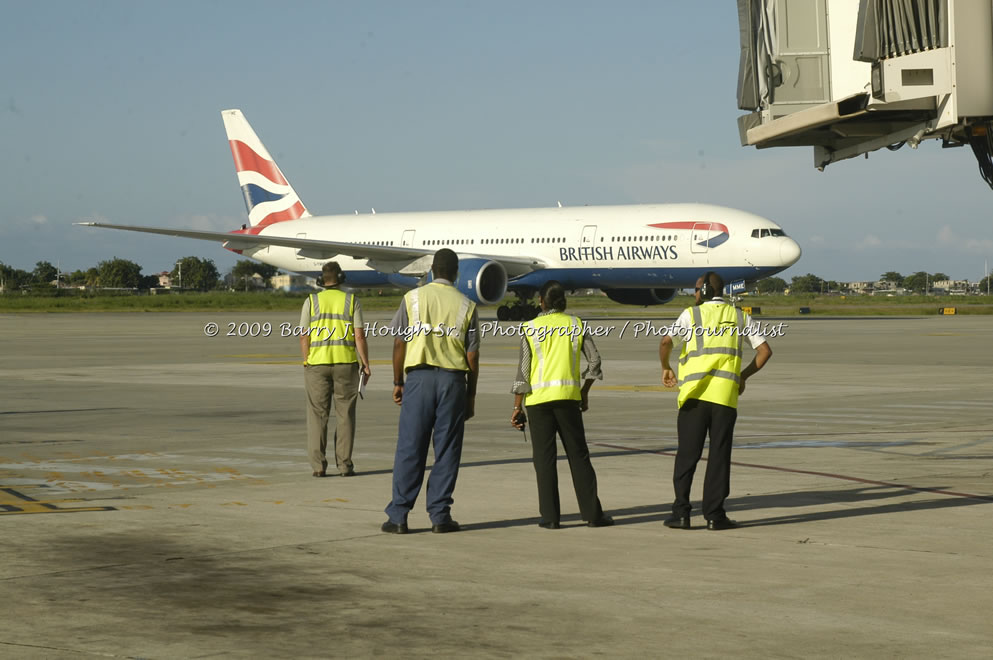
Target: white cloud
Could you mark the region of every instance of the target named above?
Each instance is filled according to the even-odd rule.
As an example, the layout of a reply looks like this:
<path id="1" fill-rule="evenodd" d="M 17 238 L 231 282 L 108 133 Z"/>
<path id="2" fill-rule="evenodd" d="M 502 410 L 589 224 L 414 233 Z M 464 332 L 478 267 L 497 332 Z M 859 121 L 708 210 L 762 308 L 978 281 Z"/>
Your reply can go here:
<path id="1" fill-rule="evenodd" d="M 882 243 L 879 238 L 872 234 L 868 234 L 855 245 L 855 249 L 862 250 L 874 248 L 880 246 Z"/>
<path id="2" fill-rule="evenodd" d="M 30 218 L 30 222 L 36 225 L 44 225 L 48 222 L 48 218 L 45 215 L 37 214 Z"/>
<path id="3" fill-rule="evenodd" d="M 989 239 L 969 238 L 962 238 L 954 231 L 950 225 L 943 225 L 937 234 L 937 239 L 938 243 L 963 252 L 978 254 L 993 254 L 993 240 Z"/>

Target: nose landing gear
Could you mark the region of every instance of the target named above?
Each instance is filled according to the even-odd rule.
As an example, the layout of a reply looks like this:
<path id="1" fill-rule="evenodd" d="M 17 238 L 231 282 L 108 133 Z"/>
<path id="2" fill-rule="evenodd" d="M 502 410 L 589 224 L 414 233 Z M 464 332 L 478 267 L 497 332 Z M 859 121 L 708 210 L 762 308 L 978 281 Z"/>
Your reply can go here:
<path id="1" fill-rule="evenodd" d="M 511 321 L 516 322 L 533 320 L 540 311 L 540 307 L 520 299 L 511 305 L 501 305 L 497 310 L 497 317 L 499 321 Z"/>

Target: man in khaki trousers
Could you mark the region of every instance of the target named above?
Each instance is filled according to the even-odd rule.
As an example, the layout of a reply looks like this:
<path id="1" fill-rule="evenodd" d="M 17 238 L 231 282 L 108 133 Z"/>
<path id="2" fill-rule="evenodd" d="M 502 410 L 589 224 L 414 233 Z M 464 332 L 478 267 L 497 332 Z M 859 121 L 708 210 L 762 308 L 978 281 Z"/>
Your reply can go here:
<path id="1" fill-rule="evenodd" d="M 340 290 L 345 277 L 337 262 L 327 262 L 322 269 L 324 290 L 305 299 L 301 312 L 300 326 L 310 328 L 300 339 L 307 397 L 307 423 L 308 455 L 315 478 L 327 475 L 327 429 L 333 401 L 336 427 L 334 438 L 336 465 L 341 476 L 353 476 L 355 472 L 351 457 L 354 440 L 357 401 L 360 377 L 368 378 L 371 374 L 360 304 L 354 295 Z"/>

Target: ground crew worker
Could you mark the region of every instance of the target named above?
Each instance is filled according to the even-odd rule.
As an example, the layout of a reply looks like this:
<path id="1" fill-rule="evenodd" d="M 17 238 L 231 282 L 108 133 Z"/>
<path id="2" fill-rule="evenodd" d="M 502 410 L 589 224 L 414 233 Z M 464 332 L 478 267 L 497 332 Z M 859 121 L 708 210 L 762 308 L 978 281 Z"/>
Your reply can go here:
<path id="1" fill-rule="evenodd" d="M 450 513 L 461 457 L 465 421 L 473 417 L 479 365 L 479 323 L 475 304 L 453 286 L 458 273 L 458 257 L 451 249 L 443 248 L 435 254 L 432 267 L 433 281 L 406 294 L 391 324 L 395 337 L 393 354 L 394 402 L 401 407 L 392 483 L 392 499 L 385 510 L 389 518 L 382 526 L 382 532 L 404 534 L 408 532 L 407 519 L 421 488 L 425 470 L 429 443 L 433 442 L 435 459 L 427 485 L 427 508 L 434 533 L 454 532 L 461 529 Z"/>
<path id="2" fill-rule="evenodd" d="M 583 332 L 583 322 L 577 317 L 565 314 L 566 302 L 564 289 L 558 282 L 549 281 L 541 289 L 538 296 L 542 312 L 535 319 L 523 325 L 518 373 L 511 392 L 516 394 L 510 424 L 523 431 L 525 420 L 521 417 L 523 401 L 531 424 L 533 460 L 537 481 L 540 519 L 539 526 L 548 529 L 560 529 L 560 503 L 558 490 L 556 433 L 560 436 L 568 459 L 574 487 L 582 518 L 591 528 L 613 525 L 613 519 L 605 515 L 598 497 L 596 476 L 591 462 L 581 414 L 588 409 L 588 393 L 594 381 L 603 378 L 600 369 L 601 360 L 591 336 Z M 580 379 L 580 353 L 585 356 L 588 366 Z"/>
<path id="3" fill-rule="evenodd" d="M 705 439 L 709 431 L 710 445 L 704 484 L 702 510 L 709 530 L 722 530 L 735 527 L 736 523 L 728 518 L 724 506 L 730 491 L 730 466 L 734 425 L 736 421 L 738 395 L 745 391 L 745 381 L 763 367 L 772 355 L 772 351 L 749 316 L 726 302 L 721 296 L 724 285 L 722 277 L 710 270 L 695 283 L 695 306 L 685 309 L 673 327 L 673 331 L 662 339 L 659 351 L 663 372 L 663 384 L 670 388 L 678 384 L 669 362 L 674 340 L 683 342 L 679 363 L 678 428 L 678 446 L 673 475 L 675 496 L 671 515 L 663 523 L 669 528 L 690 529 L 690 491 L 695 470 L 702 453 Z M 756 355 L 747 367 L 741 368 L 743 335 L 747 335 Z"/>
<path id="4" fill-rule="evenodd" d="M 307 422 L 308 454 L 314 477 L 325 477 L 327 472 L 327 430 L 333 398 L 335 418 L 334 447 L 337 468 L 342 477 L 354 476 L 355 472 L 352 460 L 360 371 L 367 379 L 371 374 L 360 304 L 355 296 L 339 289 L 345 278 L 338 263 L 331 261 L 322 267 L 322 280 L 325 290 L 309 296 L 304 302 L 299 326 L 309 328 L 309 332 L 301 334 L 300 341 L 304 370 L 307 399 Z"/>

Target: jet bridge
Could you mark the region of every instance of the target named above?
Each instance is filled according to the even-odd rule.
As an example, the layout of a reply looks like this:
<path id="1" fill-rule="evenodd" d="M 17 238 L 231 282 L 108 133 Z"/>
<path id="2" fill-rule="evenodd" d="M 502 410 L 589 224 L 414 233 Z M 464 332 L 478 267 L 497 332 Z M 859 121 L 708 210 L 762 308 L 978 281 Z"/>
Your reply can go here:
<path id="1" fill-rule="evenodd" d="M 741 51 L 737 93 L 739 109 L 752 111 L 738 120 L 742 145 L 763 148 L 790 146 L 814 146 L 814 165 L 820 170 L 832 163 L 883 148 L 894 150 L 906 145 L 916 148 L 923 139 L 941 139 L 943 147 L 971 146 L 984 179 L 993 188 L 993 0 L 738 0 Z"/>

